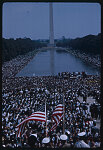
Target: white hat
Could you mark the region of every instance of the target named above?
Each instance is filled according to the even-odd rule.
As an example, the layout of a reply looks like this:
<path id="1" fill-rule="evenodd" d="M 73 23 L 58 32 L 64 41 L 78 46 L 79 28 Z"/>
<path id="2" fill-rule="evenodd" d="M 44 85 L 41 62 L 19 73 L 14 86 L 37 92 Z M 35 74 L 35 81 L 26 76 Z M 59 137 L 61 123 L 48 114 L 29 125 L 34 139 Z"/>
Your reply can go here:
<path id="1" fill-rule="evenodd" d="M 81 132 L 77 135 L 79 136 L 83 136 L 87 133 L 84 132 Z"/>
<path id="2" fill-rule="evenodd" d="M 64 134 L 60 136 L 60 139 L 63 140 L 67 140 L 67 136 Z"/>
<path id="3" fill-rule="evenodd" d="M 70 135 L 70 131 L 66 131 L 67 134 Z"/>
<path id="4" fill-rule="evenodd" d="M 20 93 L 23 94 L 23 91 L 21 89 Z"/>
<path id="5" fill-rule="evenodd" d="M 50 138 L 49 137 L 45 137 L 42 141 L 42 143 L 46 144 L 50 142 Z"/>
<path id="6" fill-rule="evenodd" d="M 37 134 L 32 134 L 29 136 L 35 136 L 37 139 Z"/>

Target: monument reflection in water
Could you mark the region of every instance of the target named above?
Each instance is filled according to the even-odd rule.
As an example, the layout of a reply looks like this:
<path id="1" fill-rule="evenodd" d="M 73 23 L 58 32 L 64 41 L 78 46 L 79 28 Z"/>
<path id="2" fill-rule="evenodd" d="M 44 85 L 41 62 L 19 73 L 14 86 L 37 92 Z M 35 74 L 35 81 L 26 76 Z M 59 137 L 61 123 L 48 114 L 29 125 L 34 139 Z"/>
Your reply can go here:
<path id="1" fill-rule="evenodd" d="M 51 75 L 53 75 L 53 77 L 55 73 L 54 64 L 54 49 L 52 47 L 50 50 L 50 65 Z"/>
<path id="2" fill-rule="evenodd" d="M 54 47 L 54 49 L 50 49 L 50 48 L 47 50 L 39 52 L 26 66 L 15 76 L 25 76 L 32 77 L 34 73 L 36 77 L 37 76 L 45 76 L 57 75 L 58 73 L 65 72 L 71 72 L 69 73 L 76 72 L 80 72 L 84 71 L 88 73 L 87 74 L 95 75 L 100 74 L 100 69 L 96 68 L 95 68 L 91 65 L 84 62 L 78 58 L 73 56 L 73 55 L 65 51 L 63 52 L 57 52 Z"/>

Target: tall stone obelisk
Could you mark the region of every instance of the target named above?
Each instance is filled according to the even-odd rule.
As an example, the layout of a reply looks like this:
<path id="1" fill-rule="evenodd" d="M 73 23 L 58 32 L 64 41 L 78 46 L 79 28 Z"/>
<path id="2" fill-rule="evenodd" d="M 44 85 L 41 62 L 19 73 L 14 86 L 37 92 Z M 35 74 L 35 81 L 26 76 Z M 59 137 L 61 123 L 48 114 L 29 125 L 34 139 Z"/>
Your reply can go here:
<path id="1" fill-rule="evenodd" d="M 49 19 L 50 23 L 49 21 L 50 25 L 50 47 L 54 47 L 54 36 L 53 23 L 53 4 L 51 2 L 49 5 L 49 17 L 50 21 Z"/>

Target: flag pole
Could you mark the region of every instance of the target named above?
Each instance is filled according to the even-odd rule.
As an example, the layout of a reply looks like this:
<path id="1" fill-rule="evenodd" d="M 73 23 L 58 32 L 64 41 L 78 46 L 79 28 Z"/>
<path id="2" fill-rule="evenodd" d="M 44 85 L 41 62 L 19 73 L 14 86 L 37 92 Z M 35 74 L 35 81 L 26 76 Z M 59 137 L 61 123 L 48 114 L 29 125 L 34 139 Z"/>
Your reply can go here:
<path id="1" fill-rule="evenodd" d="M 64 94 L 64 79 L 63 81 L 63 134 L 65 134 L 65 107 Z"/>
<path id="2" fill-rule="evenodd" d="M 47 136 L 47 118 L 46 107 L 46 99 L 45 101 L 45 110 L 46 122 L 46 138 Z"/>

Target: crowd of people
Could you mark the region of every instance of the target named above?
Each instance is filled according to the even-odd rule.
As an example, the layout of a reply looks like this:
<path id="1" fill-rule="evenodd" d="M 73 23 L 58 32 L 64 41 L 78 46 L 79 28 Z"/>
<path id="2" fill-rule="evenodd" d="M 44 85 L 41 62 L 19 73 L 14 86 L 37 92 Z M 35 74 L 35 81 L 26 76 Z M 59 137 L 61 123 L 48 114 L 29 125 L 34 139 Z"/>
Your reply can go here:
<path id="1" fill-rule="evenodd" d="M 88 54 L 84 53 L 80 53 L 80 51 L 71 49 L 70 48 L 66 50 L 70 51 L 68 52 L 70 53 L 77 57 L 90 64 L 91 64 L 96 67 L 99 68 L 101 67 L 101 62 L 100 55 L 97 55 L 93 56 L 95 55 L 92 56 Z"/>
<path id="2" fill-rule="evenodd" d="M 37 51 L 31 51 L 33 52 L 29 52 L 29 53 L 24 55 L 20 55 L 13 59 L 7 62 L 4 62 L 2 66 L 2 79 L 3 81 L 7 79 L 8 78 L 10 78 L 15 77 L 15 76 L 20 70 L 24 68 L 24 66 L 28 64 L 29 61 L 33 58 Z"/>
<path id="3" fill-rule="evenodd" d="M 72 147 L 78 147 L 83 144 L 88 147 L 93 148 L 100 147 L 100 129 L 96 125 L 96 119 L 99 118 L 100 120 L 100 111 L 96 114 L 93 113 L 94 106 L 90 106 L 90 109 L 88 106 L 87 98 L 91 96 L 95 99 L 95 105 L 100 109 L 100 77 L 95 75 L 88 75 L 84 72 L 80 73 L 81 72 L 77 72 L 69 73 L 70 72 L 59 73 L 55 76 L 29 77 L 17 77 L 9 75 L 5 73 L 5 69 L 3 68 L 4 69 L 2 81 L 2 147 L 13 147 L 11 148 L 19 147 L 27 147 L 36 148 L 49 147 L 53 148 Z M 17 137 L 17 132 L 18 130 L 17 125 L 33 113 L 39 110 L 44 104 L 46 99 L 47 113 L 47 132 L 48 132 L 47 136 L 49 140 L 47 142 L 43 142 L 43 140 L 46 136 L 46 123 L 38 121 L 29 121 L 25 127 L 25 132 L 20 136 L 22 137 Z M 54 131 L 50 132 L 50 130 L 53 125 L 52 114 L 58 104 L 62 104 L 63 97 L 64 99 L 65 113 L 65 121 L 64 125 L 65 131 L 63 132 L 63 124 L 64 120 L 62 119 L 57 127 Z M 13 74 L 15 74 L 14 70 L 16 70 L 14 64 L 13 66 L 11 62 Z M 61 137 L 62 133 L 66 135 L 67 139 L 62 139 Z M 83 102 L 79 101 L 79 96 L 83 97 Z M 9 66 L 6 69 L 9 73 Z M 82 142 L 82 144 L 78 143 Z"/>

